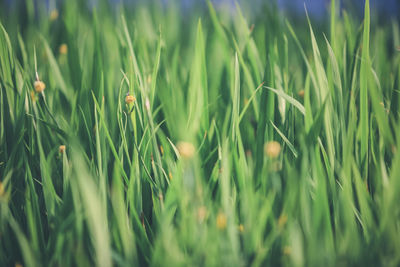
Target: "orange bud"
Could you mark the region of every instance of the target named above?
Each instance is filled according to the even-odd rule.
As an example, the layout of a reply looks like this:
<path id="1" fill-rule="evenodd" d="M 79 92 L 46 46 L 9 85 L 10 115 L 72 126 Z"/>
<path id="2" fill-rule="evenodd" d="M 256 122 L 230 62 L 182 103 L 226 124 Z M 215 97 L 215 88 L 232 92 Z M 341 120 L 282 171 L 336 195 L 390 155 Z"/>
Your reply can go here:
<path id="1" fill-rule="evenodd" d="M 133 103 L 136 99 L 133 95 L 127 95 L 125 98 L 126 105 L 127 104 L 129 104 Z"/>
<path id="2" fill-rule="evenodd" d="M 36 92 L 39 93 L 43 92 L 45 90 L 46 86 L 44 82 L 38 80 L 34 82 L 34 87 Z"/>
<path id="3" fill-rule="evenodd" d="M 60 145 L 59 148 L 59 153 L 62 154 L 65 152 L 66 148 L 66 146 L 64 145 Z"/>
<path id="4" fill-rule="evenodd" d="M 65 44 L 61 44 L 59 48 L 59 53 L 63 55 L 67 54 L 68 52 L 68 46 L 64 43 Z"/>

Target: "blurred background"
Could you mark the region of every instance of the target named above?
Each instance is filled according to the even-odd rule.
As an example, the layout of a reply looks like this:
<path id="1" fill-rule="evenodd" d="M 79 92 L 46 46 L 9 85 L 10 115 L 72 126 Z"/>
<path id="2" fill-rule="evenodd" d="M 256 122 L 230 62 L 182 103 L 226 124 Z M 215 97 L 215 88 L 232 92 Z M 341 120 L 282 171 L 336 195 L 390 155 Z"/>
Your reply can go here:
<path id="1" fill-rule="evenodd" d="M 230 6 L 234 6 L 236 2 L 249 11 L 257 13 L 262 12 L 262 7 L 270 5 L 276 5 L 279 9 L 292 15 L 304 15 L 304 7 L 305 5 L 311 17 L 318 19 L 324 18 L 328 11 L 330 0 L 236 0 L 210 0 L 214 5 L 226 8 Z M 376 13 L 382 19 L 387 19 L 398 18 L 400 14 L 400 0 L 370 0 L 372 13 Z M 161 2 L 165 5 L 174 3 L 178 3 L 182 8 L 184 10 L 206 6 L 206 0 L 122 0 L 107 0 L 113 5 L 117 5 L 121 3 L 132 5 L 153 2 Z M 49 9 L 53 9 L 64 0 L 0 0 L 1 6 L 4 8 L 23 8 L 24 5 L 29 5 L 38 6 L 38 4 L 45 4 Z M 355 14 L 362 15 L 363 13 L 364 0 L 338 0 L 341 9 L 349 10 Z M 83 5 L 87 4 L 90 7 L 95 6 L 100 0 L 82 0 Z"/>

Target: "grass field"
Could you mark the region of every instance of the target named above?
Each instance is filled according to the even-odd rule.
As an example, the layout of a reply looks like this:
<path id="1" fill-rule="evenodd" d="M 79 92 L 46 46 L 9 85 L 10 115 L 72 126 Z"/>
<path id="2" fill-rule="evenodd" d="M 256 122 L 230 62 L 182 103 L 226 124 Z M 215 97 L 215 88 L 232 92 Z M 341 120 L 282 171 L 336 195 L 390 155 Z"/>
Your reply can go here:
<path id="1" fill-rule="evenodd" d="M 398 21 L 382 22 L 370 14 L 369 1 L 365 2 L 364 21 L 338 9 L 334 0 L 330 8 L 330 16 L 321 22 L 310 22 L 305 14 L 295 18 L 280 12 L 271 5 L 254 17 L 238 6 L 223 10 L 208 3 L 206 8 L 194 8 L 184 12 L 176 5 L 109 6 L 103 1 L 92 9 L 84 8 L 81 0 L 68 0 L 58 7 L 39 5 L 27 0 L 23 9 L 7 9 L 0 3 L 0 262 L 0 266 L 392 266 L 400 266 L 400 140 L 400 33 Z"/>

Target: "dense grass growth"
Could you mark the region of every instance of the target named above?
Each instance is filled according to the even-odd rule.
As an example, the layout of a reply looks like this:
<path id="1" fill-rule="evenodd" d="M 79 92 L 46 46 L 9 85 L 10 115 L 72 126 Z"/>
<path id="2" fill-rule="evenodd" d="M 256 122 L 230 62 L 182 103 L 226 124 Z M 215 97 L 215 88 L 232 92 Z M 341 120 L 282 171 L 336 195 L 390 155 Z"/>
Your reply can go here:
<path id="1" fill-rule="evenodd" d="M 365 17 L 362 22 L 345 12 L 339 12 L 334 0 L 330 8 L 331 17 L 321 24 L 311 23 L 307 18 L 290 20 L 270 6 L 257 16 L 245 15 L 238 6 L 225 12 L 208 4 L 207 8 L 188 10 L 185 14 L 176 6 L 155 4 L 131 7 L 98 5 L 91 11 L 78 0 L 69 0 L 49 13 L 45 6 L 34 7 L 31 0 L 24 3 L 24 9 L 8 10 L 1 4 L 0 52 L 0 266 L 11 266 L 20 263 L 26 266 L 312 266 L 400 266 L 400 260 L 400 137 L 400 79 L 399 26 L 397 22 L 381 24 L 370 14 L 368 0 L 365 5 Z"/>

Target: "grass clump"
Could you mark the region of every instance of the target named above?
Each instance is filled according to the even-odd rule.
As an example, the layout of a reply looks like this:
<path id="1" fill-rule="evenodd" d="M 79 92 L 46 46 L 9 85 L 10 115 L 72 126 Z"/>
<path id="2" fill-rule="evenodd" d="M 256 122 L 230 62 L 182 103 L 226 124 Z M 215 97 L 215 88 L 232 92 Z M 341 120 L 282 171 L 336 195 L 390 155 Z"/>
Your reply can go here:
<path id="1" fill-rule="evenodd" d="M 6 5 L 1 3 L 0 51 L 0 265 L 47 266 L 308 266 L 400 265 L 400 156 L 397 151 L 400 140 L 399 109 L 400 54 L 396 49 L 400 46 L 399 23 L 379 23 L 370 13 L 368 0 L 365 4 L 365 16 L 362 22 L 345 11 L 338 15 L 335 1 L 331 2 L 329 22 L 313 23 L 307 18 L 294 20 L 284 16 L 274 7 L 264 7 L 262 15 L 248 16 L 238 5 L 228 14 L 209 3 L 206 7 L 182 11 L 178 5 L 164 6 L 156 2 L 137 6 L 110 5 L 101 0 L 94 8 L 82 8 L 83 1 L 69 0 L 54 8 L 29 1 L 5 15 Z"/>

